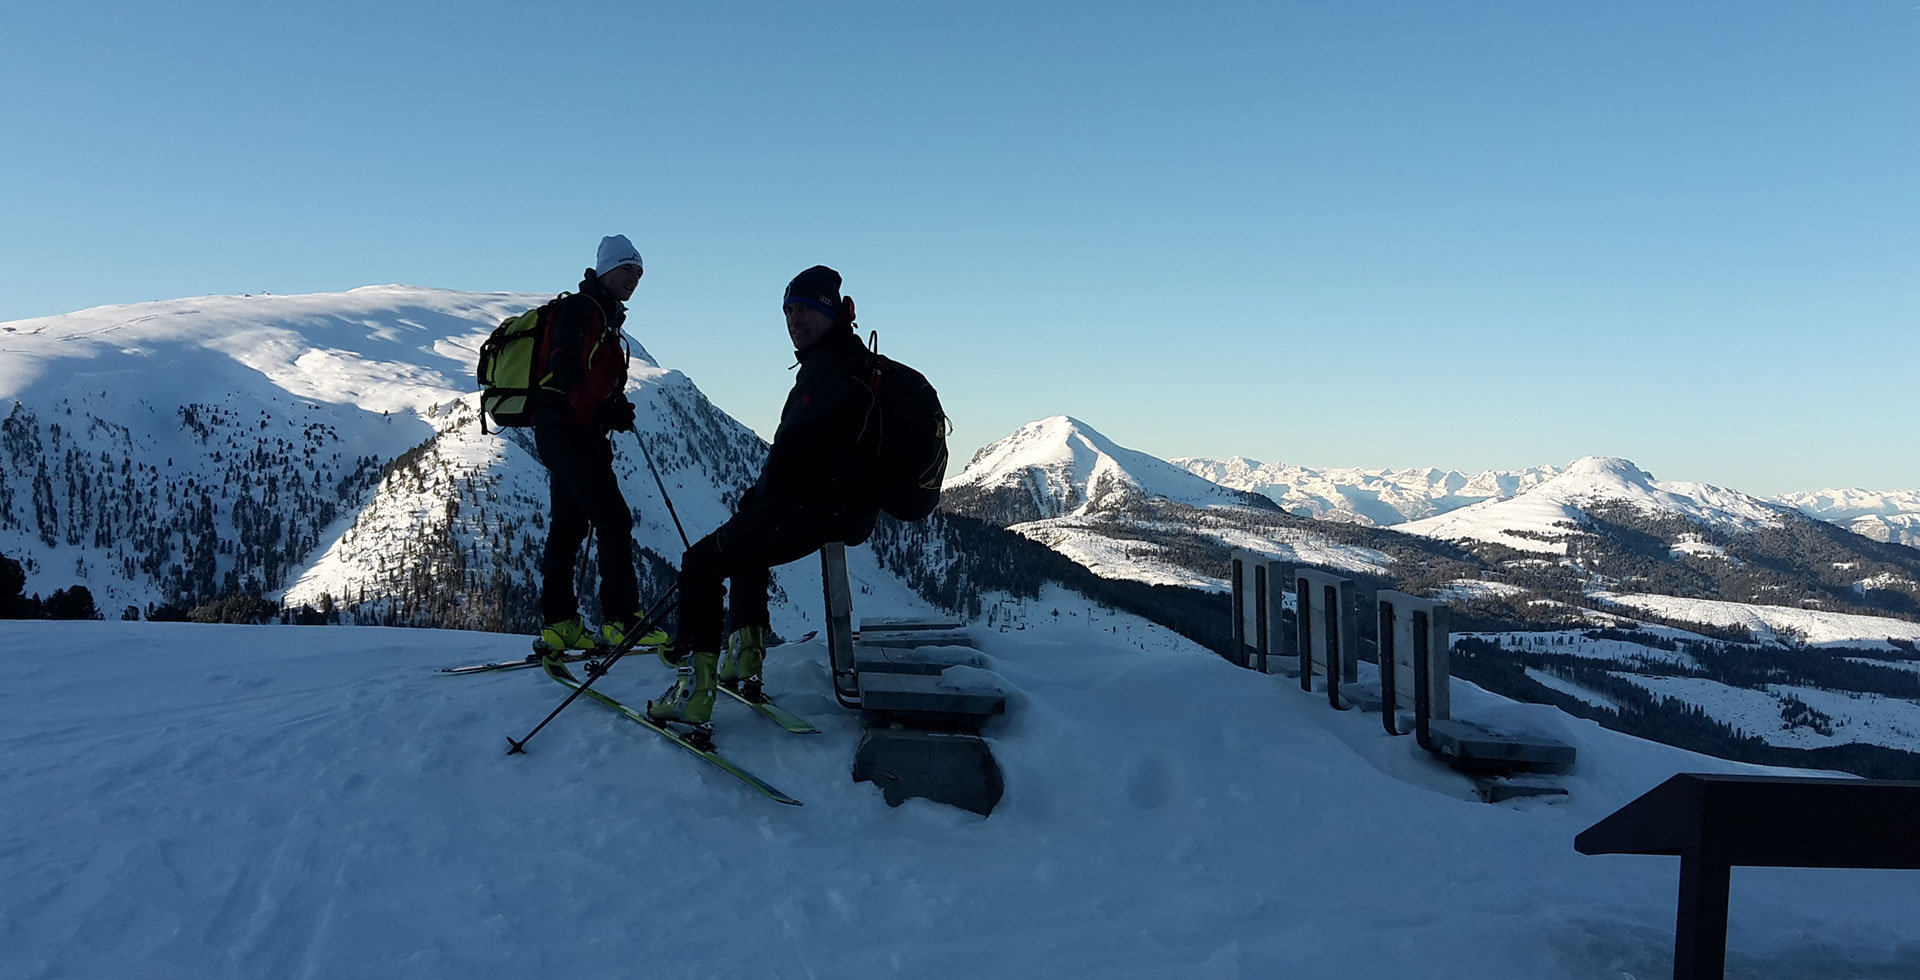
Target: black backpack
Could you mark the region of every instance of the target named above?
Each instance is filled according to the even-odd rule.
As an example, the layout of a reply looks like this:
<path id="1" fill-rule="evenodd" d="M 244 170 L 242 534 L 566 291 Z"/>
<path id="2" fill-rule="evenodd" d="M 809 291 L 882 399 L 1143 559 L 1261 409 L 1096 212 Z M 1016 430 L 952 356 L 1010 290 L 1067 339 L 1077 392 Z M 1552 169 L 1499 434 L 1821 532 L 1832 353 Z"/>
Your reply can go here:
<path id="1" fill-rule="evenodd" d="M 949 458 L 946 440 L 951 428 L 935 389 L 920 372 L 877 352 L 877 335 L 870 334 L 870 387 L 873 393 L 877 433 L 878 504 L 888 515 L 903 521 L 918 521 L 930 515 L 937 506 Z"/>

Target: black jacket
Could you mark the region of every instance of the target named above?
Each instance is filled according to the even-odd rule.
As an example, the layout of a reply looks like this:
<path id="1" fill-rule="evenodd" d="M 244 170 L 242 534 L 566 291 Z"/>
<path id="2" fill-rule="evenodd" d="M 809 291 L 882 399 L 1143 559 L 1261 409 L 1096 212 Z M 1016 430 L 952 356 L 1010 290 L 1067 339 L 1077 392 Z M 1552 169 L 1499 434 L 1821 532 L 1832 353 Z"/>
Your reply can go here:
<path id="1" fill-rule="evenodd" d="M 591 270 L 579 285 L 579 291 L 556 301 L 549 317 L 542 366 L 546 369 L 534 407 L 534 424 L 592 427 L 597 413 L 605 403 L 623 396 L 627 378 L 628 349 L 621 329 L 626 318 L 625 306 L 608 292 Z"/>
<path id="2" fill-rule="evenodd" d="M 742 499 L 741 510 L 757 505 L 811 513 L 856 544 L 870 533 L 878 511 L 874 474 L 878 430 L 870 424 L 874 410 L 869 353 L 850 327 L 840 326 L 808 350 L 796 353 L 801 364 L 760 476 Z"/>

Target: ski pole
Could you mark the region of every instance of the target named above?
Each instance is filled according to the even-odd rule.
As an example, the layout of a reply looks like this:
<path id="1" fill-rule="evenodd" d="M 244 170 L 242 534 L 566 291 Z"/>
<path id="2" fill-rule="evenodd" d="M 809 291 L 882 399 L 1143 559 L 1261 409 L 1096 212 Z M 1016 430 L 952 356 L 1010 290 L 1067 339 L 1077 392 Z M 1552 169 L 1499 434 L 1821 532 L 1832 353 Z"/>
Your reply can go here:
<path id="1" fill-rule="evenodd" d="M 684 548 L 691 548 L 690 543 L 671 500 L 664 486 L 662 479 L 644 442 L 635 428 L 632 432 L 641 450 L 669 512 L 682 539 Z"/>
<path id="2" fill-rule="evenodd" d="M 524 754 L 525 744 L 595 682 L 600 676 L 604 676 L 618 660 L 631 650 L 634 640 L 645 635 L 663 622 L 677 605 L 676 594 L 679 586 L 678 580 L 657 600 L 623 644 L 610 658 L 602 662 L 589 662 L 587 680 L 572 691 L 567 698 L 525 736 L 519 740 L 508 739 L 510 746 L 508 754 Z"/>

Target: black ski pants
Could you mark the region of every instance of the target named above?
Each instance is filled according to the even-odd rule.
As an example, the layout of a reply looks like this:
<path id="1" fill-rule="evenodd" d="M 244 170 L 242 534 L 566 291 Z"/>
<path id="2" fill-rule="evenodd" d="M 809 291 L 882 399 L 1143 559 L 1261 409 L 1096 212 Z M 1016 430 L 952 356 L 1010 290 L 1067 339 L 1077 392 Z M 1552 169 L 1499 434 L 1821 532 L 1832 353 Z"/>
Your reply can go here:
<path id="1" fill-rule="evenodd" d="M 731 610 L 731 629 L 770 625 L 768 605 L 771 568 L 804 558 L 832 541 L 864 541 L 873 527 L 873 515 L 849 518 L 843 509 L 784 505 L 779 501 L 749 498 L 720 529 L 694 543 L 683 557 L 679 580 L 679 630 L 675 649 L 682 654 L 690 651 L 719 652 L 724 639 L 723 598 Z"/>
<path id="2" fill-rule="evenodd" d="M 590 526 L 597 535 L 601 606 L 604 618 L 628 615 L 640 608 L 632 542 L 632 516 L 612 467 L 612 445 L 606 434 L 586 427 L 553 425 L 534 427 L 536 450 L 549 475 L 550 505 L 548 535 L 543 556 L 541 604 L 543 620 L 551 624 L 580 614 L 573 578 L 579 551 Z"/>

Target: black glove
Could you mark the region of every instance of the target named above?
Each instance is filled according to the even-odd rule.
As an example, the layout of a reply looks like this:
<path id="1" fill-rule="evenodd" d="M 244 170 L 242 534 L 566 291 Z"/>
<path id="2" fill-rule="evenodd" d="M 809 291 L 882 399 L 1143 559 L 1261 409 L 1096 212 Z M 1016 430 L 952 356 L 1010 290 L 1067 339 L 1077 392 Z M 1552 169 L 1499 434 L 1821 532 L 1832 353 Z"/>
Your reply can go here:
<path id="1" fill-rule="evenodd" d="M 594 415 L 594 422 L 598 427 L 612 431 L 633 431 L 636 413 L 635 406 L 625 396 L 621 395 L 602 403 Z"/>

